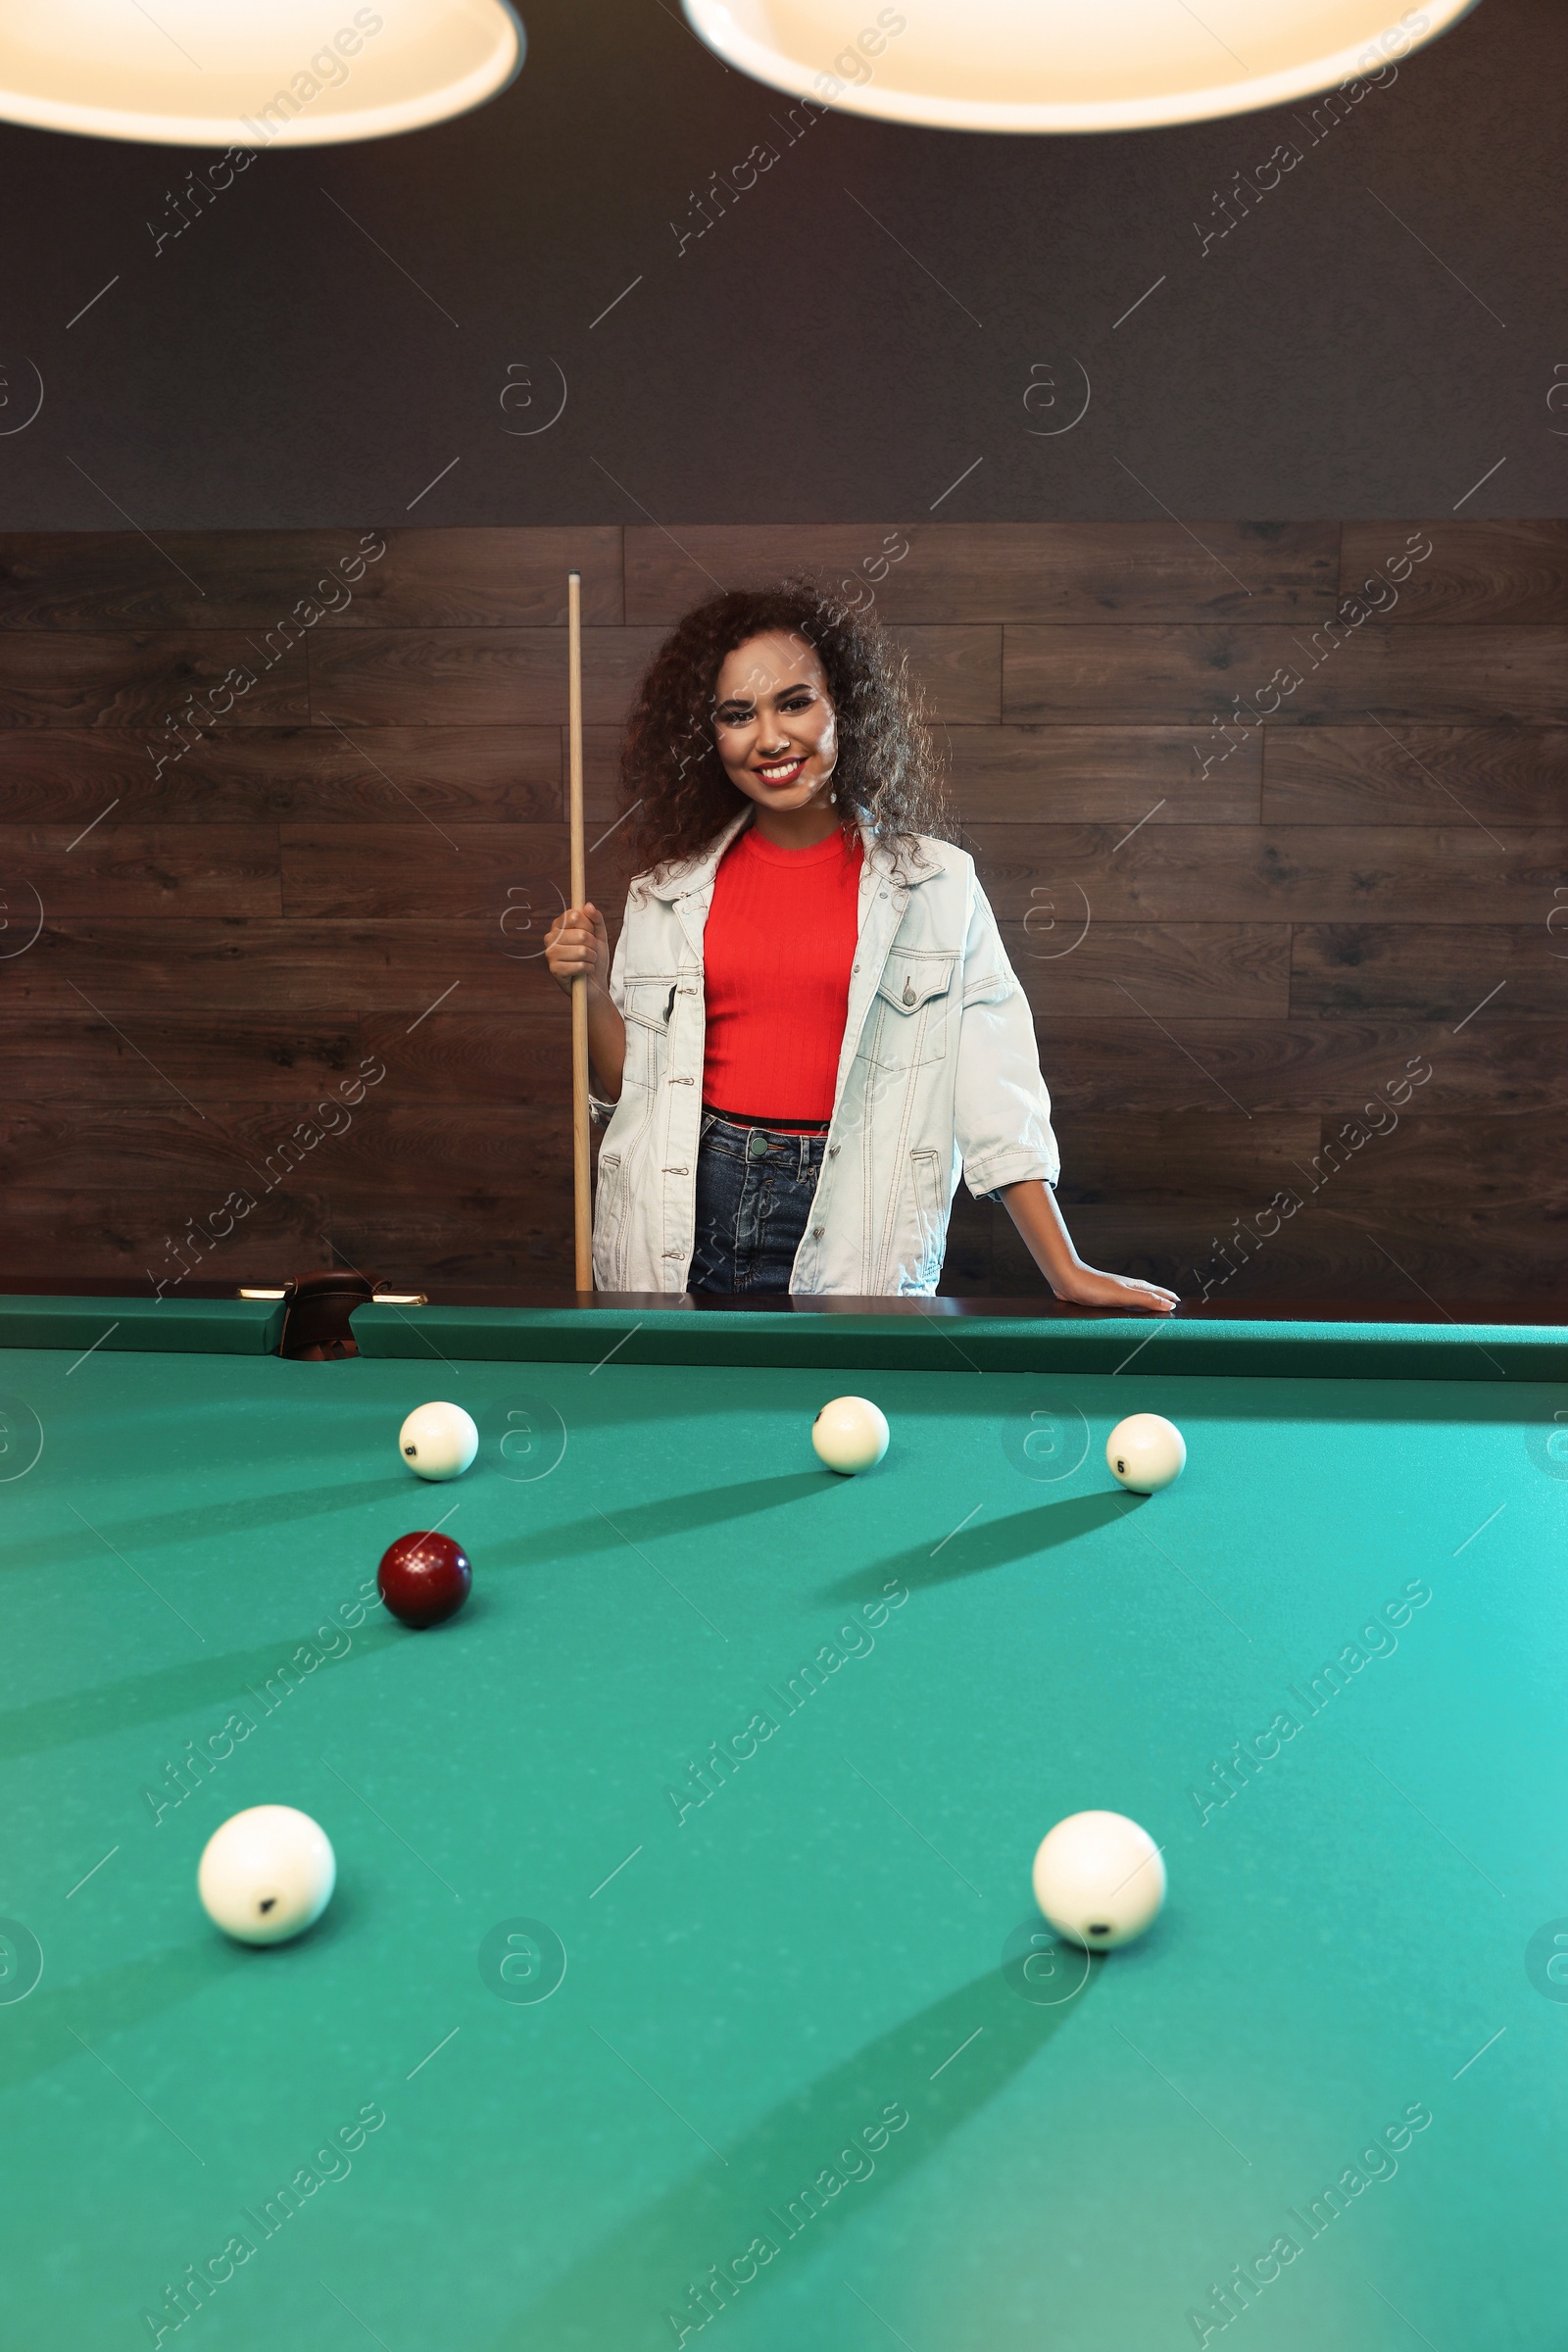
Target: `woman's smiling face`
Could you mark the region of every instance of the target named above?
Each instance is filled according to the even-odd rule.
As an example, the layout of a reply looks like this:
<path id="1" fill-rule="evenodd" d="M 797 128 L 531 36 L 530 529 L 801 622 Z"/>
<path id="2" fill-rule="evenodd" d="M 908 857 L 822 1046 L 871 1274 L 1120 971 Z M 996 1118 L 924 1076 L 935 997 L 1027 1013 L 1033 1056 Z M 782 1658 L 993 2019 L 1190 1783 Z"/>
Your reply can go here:
<path id="1" fill-rule="evenodd" d="M 725 772 L 738 790 L 761 808 L 790 812 L 828 803 L 838 751 L 835 715 L 821 662 L 806 640 L 781 631 L 754 637 L 727 655 L 715 681 L 714 735 Z"/>

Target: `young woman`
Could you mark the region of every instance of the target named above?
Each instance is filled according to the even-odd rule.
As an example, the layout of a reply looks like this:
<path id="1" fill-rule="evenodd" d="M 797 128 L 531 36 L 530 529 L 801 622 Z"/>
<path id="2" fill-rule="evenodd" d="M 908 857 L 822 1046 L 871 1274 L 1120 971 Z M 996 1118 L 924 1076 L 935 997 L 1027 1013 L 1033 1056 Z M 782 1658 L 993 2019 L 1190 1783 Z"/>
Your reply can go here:
<path id="1" fill-rule="evenodd" d="M 639 865 L 612 967 L 605 918 L 592 904 L 563 912 L 548 934 L 547 964 L 564 989 L 585 972 L 596 1116 L 610 1119 L 599 1163 L 594 1241 L 595 1284 L 610 1291 L 932 1295 L 940 1276 L 954 1187 L 959 1171 L 975 1197 L 1002 1200 L 1056 1297 L 1083 1305 L 1170 1312 L 1171 1291 L 1091 1269 L 1079 1258 L 1054 1200 L 1059 1163 L 1030 1013 L 968 856 L 938 836 L 935 759 L 900 657 L 878 629 L 805 585 L 723 594 L 688 613 L 651 663 L 628 727 L 622 773 Z"/>

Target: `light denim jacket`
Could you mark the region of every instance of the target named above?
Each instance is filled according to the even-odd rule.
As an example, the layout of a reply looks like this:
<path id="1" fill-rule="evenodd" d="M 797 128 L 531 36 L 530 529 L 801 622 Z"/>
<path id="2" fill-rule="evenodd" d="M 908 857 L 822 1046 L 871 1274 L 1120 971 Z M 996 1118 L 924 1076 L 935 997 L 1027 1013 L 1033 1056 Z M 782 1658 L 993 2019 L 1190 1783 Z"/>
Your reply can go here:
<path id="1" fill-rule="evenodd" d="M 1028 1178 L 1054 1183 L 1060 1167 L 1030 1012 L 968 856 L 943 840 L 921 837 L 920 858 L 897 858 L 865 834 L 857 942 L 832 1116 L 810 1221 L 796 1255 L 790 1287 L 797 1294 L 931 1296 L 940 1277 L 953 1194 L 959 1172 L 976 1198 Z M 611 993 L 625 1021 L 627 1050 L 620 1101 L 594 1106 L 610 1122 L 601 1152 L 594 1228 L 594 1276 L 600 1290 L 682 1294 L 693 1251 L 705 1049 L 704 934 L 719 858 L 749 818 L 745 811 L 702 856 L 665 877 L 634 879 L 612 969 Z"/>

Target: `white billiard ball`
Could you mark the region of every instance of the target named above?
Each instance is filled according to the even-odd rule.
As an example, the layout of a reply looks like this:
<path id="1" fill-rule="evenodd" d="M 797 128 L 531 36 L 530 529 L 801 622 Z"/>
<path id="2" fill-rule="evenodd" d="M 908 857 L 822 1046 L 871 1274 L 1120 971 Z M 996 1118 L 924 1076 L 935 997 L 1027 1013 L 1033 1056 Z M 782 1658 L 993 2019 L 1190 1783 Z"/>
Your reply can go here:
<path id="1" fill-rule="evenodd" d="M 462 1475 L 473 1463 L 478 1447 L 478 1431 L 472 1418 L 464 1408 L 448 1402 L 429 1402 L 417 1408 L 405 1419 L 400 1432 L 399 1450 L 407 1465 L 427 1481 L 447 1481 Z"/>
<path id="2" fill-rule="evenodd" d="M 1171 1486 L 1185 1467 L 1187 1451 L 1182 1434 L 1171 1422 L 1154 1413 L 1139 1413 L 1122 1420 L 1112 1431 L 1106 1445 L 1106 1463 L 1119 1484 L 1135 1493 L 1153 1494 Z"/>
<path id="3" fill-rule="evenodd" d="M 1033 1892 L 1043 1914 L 1057 1931 L 1090 1950 L 1108 1949 L 1132 1940 L 1147 1929 L 1161 1909 L 1166 1889 L 1166 1874 L 1159 1849 L 1147 1832 L 1129 1818 L 1107 1811 L 1084 1811 L 1059 1821 L 1042 1841 L 1033 1864 Z"/>
<path id="4" fill-rule="evenodd" d="M 823 1405 L 812 1424 L 812 1446 L 825 1466 L 844 1475 L 853 1475 L 874 1467 L 886 1453 L 890 1435 L 888 1422 L 878 1406 L 862 1397 L 843 1396 Z"/>
<path id="5" fill-rule="evenodd" d="M 203 1852 L 198 1871 L 198 1893 L 209 1918 L 230 1936 L 253 1945 L 279 1942 L 299 1935 L 314 1924 L 325 1908 L 335 1886 L 335 1855 L 326 1835 L 311 1817 L 287 1805 L 260 1805 L 234 1815 L 214 1834 Z"/>

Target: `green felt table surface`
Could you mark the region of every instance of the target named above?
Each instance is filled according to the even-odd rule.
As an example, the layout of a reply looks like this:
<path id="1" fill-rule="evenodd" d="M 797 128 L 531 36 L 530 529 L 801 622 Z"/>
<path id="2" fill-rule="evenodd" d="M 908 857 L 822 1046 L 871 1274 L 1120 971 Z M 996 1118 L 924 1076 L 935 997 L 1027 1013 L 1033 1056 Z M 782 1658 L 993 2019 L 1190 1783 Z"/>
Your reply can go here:
<path id="1" fill-rule="evenodd" d="M 1256 1330 L 1164 1331 L 1118 1373 L 1088 1327 L 1039 1331 L 1039 1369 L 988 1367 L 984 1332 L 904 1361 L 885 1325 L 835 1326 L 814 1363 L 724 1320 L 709 1350 L 641 1333 L 602 1360 L 629 1311 L 589 1357 L 563 1361 L 564 1321 L 426 1324 L 424 1350 L 307 1364 L 193 1339 L 158 1353 L 34 1332 L 0 1358 L 6 1822 L 0 1935 L 0 2342 L 99 2352 L 161 2340 L 230 2352 L 647 2352 L 699 2340 L 737 2352 L 1153 2352 L 1225 2336 L 1266 2352 L 1433 2344 L 1442 2352 L 1544 2352 L 1564 2342 L 1560 2216 L 1568 2180 L 1568 1427 L 1560 1335 L 1417 1333 L 1410 1356 L 1268 1350 Z M 1033 1850 L 1055 1819 L 1088 1806 L 1130 1813 L 1164 1846 L 1170 1898 L 1142 1942 L 1090 1963 L 1045 1937 L 1029 1894 Z M 222 1819 L 260 1801 L 302 1806 L 337 1848 L 339 1890 L 315 1931 L 270 1951 L 227 1943 L 196 1903 L 196 1860 Z M 473 1558 L 473 1600 L 449 1626 L 413 1635 L 365 1599 L 386 1544 L 441 1521 Z M 474 1413 L 482 1449 L 461 1483 L 424 1488 L 397 1460 L 401 1417 L 434 1396 Z M 1180 1423 L 1190 1462 L 1168 1494 L 1133 1499 L 1104 1468 L 1112 1422 L 1147 1408 Z M 809 1451 L 811 1414 L 845 1390 L 874 1395 L 894 1432 L 878 1471 L 839 1481 Z"/>

